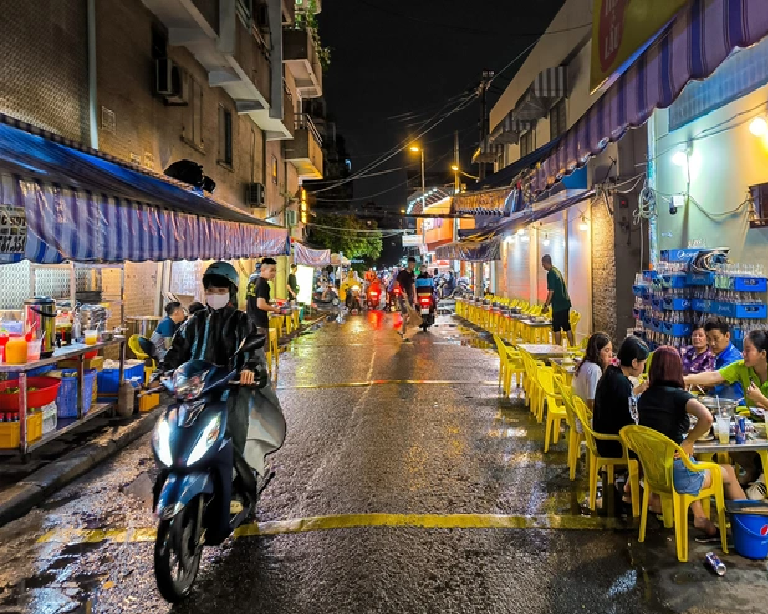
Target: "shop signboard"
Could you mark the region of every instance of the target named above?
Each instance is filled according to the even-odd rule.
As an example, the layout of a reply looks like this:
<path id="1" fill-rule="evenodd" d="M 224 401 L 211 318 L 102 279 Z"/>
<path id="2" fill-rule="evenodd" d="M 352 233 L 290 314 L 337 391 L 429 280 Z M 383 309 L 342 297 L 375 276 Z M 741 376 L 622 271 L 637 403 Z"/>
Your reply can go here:
<path id="1" fill-rule="evenodd" d="M 27 228 L 26 213 L 24 207 L 4 204 L 0 204 L 0 254 L 7 255 L 25 254 L 27 234 Z"/>
<path id="2" fill-rule="evenodd" d="M 402 243 L 403 247 L 416 247 L 420 246 L 424 244 L 423 235 L 419 234 L 413 235 L 404 235 L 402 238 Z"/>
<path id="3" fill-rule="evenodd" d="M 689 0 L 594 0 L 593 9 L 592 54 L 591 62 L 590 85 L 593 92 L 613 76 L 621 74 L 648 45 L 655 39 L 656 35 Z"/>

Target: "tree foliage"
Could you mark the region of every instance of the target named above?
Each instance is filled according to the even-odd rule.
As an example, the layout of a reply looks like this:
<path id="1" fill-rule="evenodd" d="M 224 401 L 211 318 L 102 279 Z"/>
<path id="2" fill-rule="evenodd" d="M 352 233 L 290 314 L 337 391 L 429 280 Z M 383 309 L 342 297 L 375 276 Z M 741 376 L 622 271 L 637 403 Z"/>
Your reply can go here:
<path id="1" fill-rule="evenodd" d="M 377 225 L 375 221 L 362 221 L 351 215 L 344 215 L 318 214 L 315 219 L 315 224 L 311 230 L 310 239 L 312 244 L 325 249 L 329 249 L 334 253 L 341 253 L 349 259 L 364 258 L 372 262 L 380 257 L 382 250 L 382 236 L 380 232 L 367 232 L 376 229 Z M 355 232 L 361 230 L 366 232 Z"/>

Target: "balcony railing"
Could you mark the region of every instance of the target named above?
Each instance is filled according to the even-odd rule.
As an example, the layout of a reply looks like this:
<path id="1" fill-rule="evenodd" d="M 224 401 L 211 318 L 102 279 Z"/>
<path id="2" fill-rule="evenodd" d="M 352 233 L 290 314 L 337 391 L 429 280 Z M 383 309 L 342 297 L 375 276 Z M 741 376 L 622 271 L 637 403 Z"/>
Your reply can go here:
<path id="1" fill-rule="evenodd" d="M 307 130 L 313 137 L 319 147 L 322 147 L 322 138 L 309 114 L 302 113 L 296 116 L 296 130 Z"/>

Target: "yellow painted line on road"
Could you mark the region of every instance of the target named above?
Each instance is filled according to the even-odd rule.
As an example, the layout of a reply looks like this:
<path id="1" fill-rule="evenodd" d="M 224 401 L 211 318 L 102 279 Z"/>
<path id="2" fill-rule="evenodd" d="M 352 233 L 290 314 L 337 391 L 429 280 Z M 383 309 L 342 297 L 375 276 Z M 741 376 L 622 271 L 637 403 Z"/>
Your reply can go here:
<path id="1" fill-rule="evenodd" d="M 559 530 L 602 530 L 623 528 L 624 524 L 617 519 L 574 515 L 545 514 L 541 515 L 448 514 L 405 514 L 368 513 L 364 514 L 344 514 L 310 517 L 248 524 L 240 526 L 235 533 L 236 538 L 293 534 L 309 532 L 373 527 L 438 529 L 536 529 Z M 156 533 L 155 528 L 113 529 L 55 529 L 41 536 L 37 543 L 96 543 L 103 542 L 138 543 L 154 541 Z"/>
<path id="2" fill-rule="evenodd" d="M 367 380 L 369 381 L 351 382 L 345 382 L 321 384 L 303 384 L 288 386 L 278 386 L 277 390 L 300 389 L 350 388 L 359 387 L 367 387 L 377 385 L 400 385 L 404 384 L 431 385 L 463 385 L 494 386 L 498 387 L 498 381 L 470 381 L 448 380 Z"/>

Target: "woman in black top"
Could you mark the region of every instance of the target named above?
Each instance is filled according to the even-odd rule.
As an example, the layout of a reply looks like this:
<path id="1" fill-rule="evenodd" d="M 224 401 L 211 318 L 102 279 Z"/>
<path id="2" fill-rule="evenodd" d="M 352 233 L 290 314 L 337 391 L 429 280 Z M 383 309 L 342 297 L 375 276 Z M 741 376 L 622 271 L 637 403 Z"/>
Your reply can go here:
<path id="1" fill-rule="evenodd" d="M 649 386 L 638 402 L 639 425 L 654 429 L 680 445 L 688 455 L 692 457 L 694 442 L 710 430 L 713 420 L 711 413 L 689 393 L 684 390 L 683 365 L 679 354 L 674 348 L 665 346 L 655 351 L 649 372 Z M 679 457 L 674 459 L 673 481 L 677 493 L 695 495 L 710 485 L 712 480 L 708 471 L 700 472 L 690 471 Z M 746 498 L 738 482 L 733 466 L 721 466 L 726 497 L 730 499 L 742 499 Z M 694 515 L 694 526 L 702 530 L 709 536 L 717 536 L 717 529 L 705 514 L 700 500 L 690 505 Z M 690 431 L 689 415 L 697 416 L 697 425 Z"/>
<path id="2" fill-rule="evenodd" d="M 617 354 L 620 366 L 608 366 L 598 384 L 595 395 L 593 418 L 593 430 L 598 434 L 617 435 L 622 427 L 635 423 L 630 414 L 629 399 L 634 394 L 639 394 L 645 389 L 645 385 L 638 386 L 634 391 L 629 377 L 636 377 L 643 373 L 648 355 L 648 350 L 644 343 L 635 337 L 627 337 L 623 342 Z M 597 448 L 601 457 L 619 458 L 624 454 L 620 442 L 604 441 L 597 440 Z"/>

